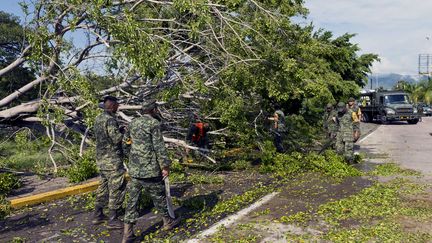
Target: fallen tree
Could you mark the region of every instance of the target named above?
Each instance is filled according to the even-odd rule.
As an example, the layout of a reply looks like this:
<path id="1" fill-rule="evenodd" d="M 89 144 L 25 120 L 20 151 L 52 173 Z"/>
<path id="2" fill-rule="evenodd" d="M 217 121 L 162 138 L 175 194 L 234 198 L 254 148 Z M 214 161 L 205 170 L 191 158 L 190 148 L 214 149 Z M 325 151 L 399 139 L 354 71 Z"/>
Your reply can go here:
<path id="1" fill-rule="evenodd" d="M 255 143 L 257 137 L 263 136 L 264 126 L 256 120 L 262 110 L 271 110 L 276 103 L 286 112 L 301 118 L 307 126 L 315 126 L 319 120 L 322 104 L 353 95 L 364 81 L 371 64 L 378 57 L 368 54 L 357 57 L 358 47 L 350 42 L 351 34 L 334 38 L 330 32 L 316 31 L 310 25 L 302 26 L 291 21 L 293 16 L 305 16 L 307 12 L 300 1 L 179 1 L 132 0 L 122 1 L 79 1 L 41 0 L 23 8 L 29 20 L 25 28 L 26 46 L 20 55 L 0 71 L 0 77 L 11 70 L 24 64 L 33 68 L 36 77 L 21 87 L 0 99 L 0 121 L 9 124 L 20 121 L 39 123 L 46 127 L 47 134 L 53 141 L 50 151 L 63 141 L 55 140 L 59 129 L 70 129 L 79 134 L 79 139 L 71 135 L 62 137 L 80 146 L 80 152 L 92 135 L 90 130 L 96 117 L 101 111 L 98 105 L 103 96 L 109 94 L 118 97 L 121 103 L 119 116 L 125 123 L 134 117 L 140 116 L 140 103 L 150 97 L 159 99 L 165 130 L 165 140 L 174 145 L 197 150 L 184 141 L 186 131 L 194 113 L 209 121 L 214 129 L 224 129 L 224 135 L 236 138 L 229 141 L 236 144 Z M 16 105 L 22 95 L 33 90 L 39 90 L 38 99 Z"/>

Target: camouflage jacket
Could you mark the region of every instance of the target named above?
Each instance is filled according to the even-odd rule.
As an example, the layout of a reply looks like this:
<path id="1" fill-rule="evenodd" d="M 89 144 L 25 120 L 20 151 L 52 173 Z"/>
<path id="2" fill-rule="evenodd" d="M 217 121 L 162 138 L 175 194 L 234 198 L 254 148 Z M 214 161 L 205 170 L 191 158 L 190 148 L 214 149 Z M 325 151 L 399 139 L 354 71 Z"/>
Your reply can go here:
<path id="1" fill-rule="evenodd" d="M 125 135 L 124 140 L 125 152 L 129 155 L 128 172 L 131 177 L 140 178 L 149 178 L 161 176 L 161 171 L 163 167 L 168 167 L 171 163 L 168 156 L 163 139 L 159 121 L 149 115 L 145 115 L 142 117 L 136 118 L 132 120 Z"/>
<path id="2" fill-rule="evenodd" d="M 277 128 L 274 130 L 279 133 L 283 133 L 286 132 L 285 120 L 285 116 L 282 110 L 276 110 L 275 112 L 278 116 Z"/>
<path id="3" fill-rule="evenodd" d="M 336 118 L 337 116 L 337 112 L 334 110 L 333 110 L 329 112 L 325 112 L 324 116 L 323 117 L 323 121 L 324 129 L 329 133 L 333 133 L 337 132 L 338 128 L 338 124 L 336 122 L 333 118 Z"/>
<path id="4" fill-rule="evenodd" d="M 353 139 L 353 134 L 352 117 L 350 112 L 346 112 L 343 116 L 338 115 L 338 125 L 339 123 L 338 130 L 338 136 L 341 136 L 344 140 L 347 139 Z"/>
<path id="5" fill-rule="evenodd" d="M 105 112 L 96 117 L 94 128 L 93 127 L 96 140 L 96 160 L 100 170 L 114 170 L 123 169 L 122 136 L 117 121 L 113 114 L 105 111 Z"/>

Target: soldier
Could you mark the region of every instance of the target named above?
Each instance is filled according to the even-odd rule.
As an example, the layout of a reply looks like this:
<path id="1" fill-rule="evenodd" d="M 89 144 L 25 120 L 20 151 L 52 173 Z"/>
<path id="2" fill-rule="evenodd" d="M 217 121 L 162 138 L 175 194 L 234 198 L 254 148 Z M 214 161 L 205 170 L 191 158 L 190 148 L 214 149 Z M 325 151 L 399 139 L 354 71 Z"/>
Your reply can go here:
<path id="1" fill-rule="evenodd" d="M 335 139 L 336 137 L 337 127 L 337 125 L 338 127 L 336 118 L 337 116 L 337 112 L 333 109 L 333 105 L 330 103 L 328 103 L 326 107 L 326 111 L 324 114 L 323 119 L 323 123 L 326 134 L 327 139 Z"/>
<path id="2" fill-rule="evenodd" d="M 169 169 L 171 162 L 168 157 L 161 132 L 160 123 L 156 118 L 159 118 L 155 100 L 150 100 L 143 103 L 143 116 L 132 120 L 124 139 L 125 150 L 129 155 L 128 172 L 131 178 L 127 188 L 129 196 L 126 203 L 126 210 L 124 220 L 124 232 L 122 242 L 133 242 L 135 238 L 133 231 L 133 227 L 138 217 L 137 206 L 140 194 L 142 189 L 150 196 L 156 209 L 162 216 L 164 230 L 169 230 L 175 227 L 180 222 L 179 218 L 175 219 L 169 216 L 163 179 L 169 175 Z"/>
<path id="3" fill-rule="evenodd" d="M 272 121 L 273 121 L 273 125 L 272 130 L 274 134 L 274 144 L 276 148 L 277 152 L 282 153 L 286 150 L 283 147 L 283 136 L 286 131 L 285 122 L 285 116 L 282 110 L 279 109 L 274 112 L 273 117 L 269 117 L 268 119 Z"/>
<path id="4" fill-rule="evenodd" d="M 100 224 L 107 218 L 103 213 L 103 209 L 108 203 L 109 211 L 109 221 L 107 227 L 113 229 L 120 229 L 123 225 L 119 220 L 119 216 L 124 199 L 126 183 L 124 178 L 125 170 L 123 163 L 122 140 L 123 135 L 120 130 L 115 114 L 118 108 L 118 103 L 116 98 L 108 95 L 104 100 L 103 106 L 105 111 L 96 118 L 94 128 L 94 132 L 96 140 L 96 159 L 99 169 L 101 177 L 101 181 L 96 193 L 95 211 L 93 224 Z"/>
<path id="5" fill-rule="evenodd" d="M 361 111 L 357 104 L 355 104 L 355 100 L 352 96 L 348 101 L 348 109 L 352 115 L 353 123 L 353 139 L 354 143 L 359 139 L 361 134 L 360 131 L 360 130 Z"/>
<path id="6" fill-rule="evenodd" d="M 349 163 L 352 163 L 354 154 L 353 153 L 353 125 L 352 114 L 350 114 L 344 102 L 339 102 L 337 106 L 337 112 L 338 130 L 336 138 L 336 149 L 337 153 L 344 156 Z"/>
<path id="7" fill-rule="evenodd" d="M 195 122 L 190 125 L 187 136 L 186 140 L 190 143 L 191 143 L 200 148 L 204 150 L 203 152 L 208 151 L 209 147 L 209 141 L 208 137 L 209 125 L 208 123 L 204 123 L 198 116 L 199 115 L 195 115 Z"/>
<path id="8" fill-rule="evenodd" d="M 328 103 L 326 107 L 326 110 L 323 116 L 323 125 L 325 132 L 326 136 L 326 140 L 324 145 L 320 152 L 320 153 L 325 150 L 325 149 L 330 148 L 334 149 L 335 145 L 336 134 L 338 129 L 337 118 L 337 113 L 334 109 L 332 104 Z"/>

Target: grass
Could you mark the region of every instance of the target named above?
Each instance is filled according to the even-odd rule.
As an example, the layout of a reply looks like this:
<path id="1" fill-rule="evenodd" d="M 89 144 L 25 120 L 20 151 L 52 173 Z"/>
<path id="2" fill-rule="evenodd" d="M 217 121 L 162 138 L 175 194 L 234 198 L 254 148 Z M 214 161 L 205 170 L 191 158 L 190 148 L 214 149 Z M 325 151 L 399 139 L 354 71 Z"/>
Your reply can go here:
<path id="1" fill-rule="evenodd" d="M 8 141 L 3 143 L 0 147 L 0 154 L 2 155 L 0 161 L 0 167 L 6 168 L 18 171 L 22 171 L 39 173 L 43 173 L 47 171 L 52 167 L 52 163 L 48 153 L 48 148 L 46 147 L 34 148 L 30 145 L 28 149 L 23 149 L 19 147 L 16 143 L 12 141 Z M 63 156 L 59 153 L 53 153 L 53 156 L 56 162 L 61 162 L 57 165 L 62 165 L 64 160 Z"/>

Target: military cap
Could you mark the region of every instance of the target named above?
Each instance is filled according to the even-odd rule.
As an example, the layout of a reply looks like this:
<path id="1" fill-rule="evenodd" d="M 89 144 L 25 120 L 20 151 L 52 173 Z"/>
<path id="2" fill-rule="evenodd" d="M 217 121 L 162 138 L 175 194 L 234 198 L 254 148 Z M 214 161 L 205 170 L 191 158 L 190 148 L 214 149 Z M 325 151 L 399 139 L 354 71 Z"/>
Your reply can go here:
<path id="1" fill-rule="evenodd" d="M 343 112 L 343 111 L 346 107 L 346 106 L 344 102 L 340 102 L 337 104 L 337 108 L 338 112 Z"/>
<path id="2" fill-rule="evenodd" d="M 351 97 L 350 97 L 348 101 L 349 102 L 355 102 L 355 98 Z"/>
<path id="3" fill-rule="evenodd" d="M 333 108 L 333 104 L 332 103 L 328 103 L 326 107 L 327 108 Z"/>
<path id="4" fill-rule="evenodd" d="M 155 99 L 146 99 L 148 100 L 144 100 L 142 104 L 142 109 L 145 110 L 151 110 L 157 107 L 157 103 Z"/>

